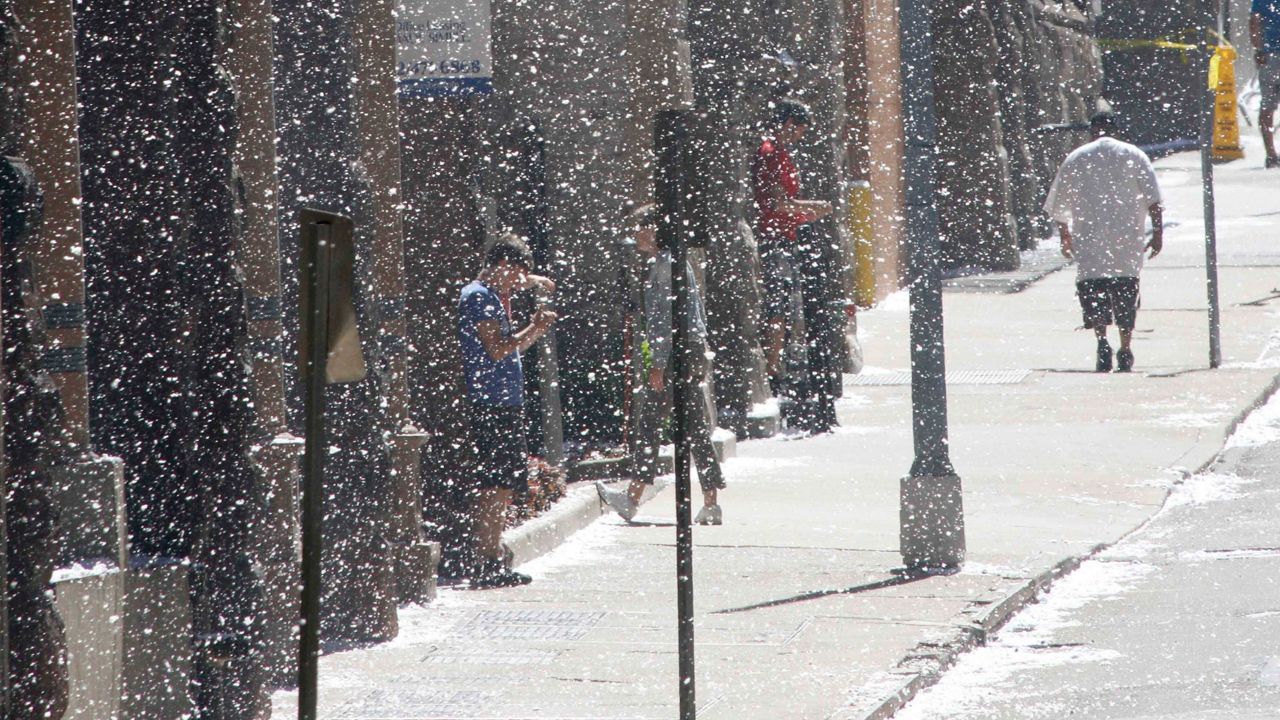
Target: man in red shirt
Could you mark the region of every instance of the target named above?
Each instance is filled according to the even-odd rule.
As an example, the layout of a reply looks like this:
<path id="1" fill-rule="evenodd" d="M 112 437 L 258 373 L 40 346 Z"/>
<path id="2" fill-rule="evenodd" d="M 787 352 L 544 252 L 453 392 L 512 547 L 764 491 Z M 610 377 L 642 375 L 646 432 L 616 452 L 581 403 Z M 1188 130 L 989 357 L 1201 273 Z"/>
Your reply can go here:
<path id="1" fill-rule="evenodd" d="M 757 237 L 763 277 L 763 315 L 767 325 L 766 354 L 771 385 L 779 395 L 783 375 L 782 354 L 790 321 L 802 314 L 799 278 L 792 255 L 797 227 L 820 219 L 832 213 L 832 204 L 826 201 L 799 199 L 801 186 L 799 172 L 788 149 L 801 139 L 809 124 L 809 108 L 799 101 L 785 99 L 776 103 L 769 136 L 764 138 L 753 160 L 752 175 L 754 200 L 758 208 Z"/>

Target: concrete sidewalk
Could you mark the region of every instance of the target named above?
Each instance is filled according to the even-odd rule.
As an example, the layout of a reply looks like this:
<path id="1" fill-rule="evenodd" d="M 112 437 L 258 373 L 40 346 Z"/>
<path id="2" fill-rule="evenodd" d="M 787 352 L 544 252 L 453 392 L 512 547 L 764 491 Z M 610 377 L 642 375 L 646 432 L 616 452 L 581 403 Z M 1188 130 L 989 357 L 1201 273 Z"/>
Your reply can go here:
<path id="1" fill-rule="evenodd" d="M 837 433 L 811 439 L 746 441 L 726 467 L 725 526 L 696 529 L 699 718 L 785 719 L 883 717 L 1061 572 L 1149 519 L 1181 477 L 1210 463 L 1233 425 L 1272 391 L 1280 363 L 1279 300 L 1259 302 L 1280 285 L 1280 175 L 1256 169 L 1261 151 L 1250 144 L 1250 160 L 1220 170 L 1224 369 L 1209 372 L 1196 158 L 1180 154 L 1157 164 L 1172 221 L 1166 253 L 1147 267 L 1135 346 L 1138 372 L 1130 375 L 1093 375 L 1092 336 L 1081 330 L 1072 269 L 1051 274 L 1019 294 L 947 294 L 948 369 L 958 375 L 950 396 L 953 461 L 964 482 L 969 562 L 958 575 L 915 579 L 898 576 L 898 481 L 911 462 L 909 387 L 889 374 L 908 370 L 906 298 L 898 296 L 860 317 L 869 378 L 882 374 L 885 385 L 849 378 Z M 677 714 L 673 493 L 669 487 L 643 508 L 635 526 L 604 517 L 556 550 L 524 566 L 536 580 L 526 588 L 481 592 L 444 589 L 437 604 L 403 611 L 401 637 L 385 645 L 333 653 L 321 662 L 321 705 L 324 718 L 610 718 L 675 718 Z M 293 693 L 276 694 L 276 718 L 295 715 Z"/>

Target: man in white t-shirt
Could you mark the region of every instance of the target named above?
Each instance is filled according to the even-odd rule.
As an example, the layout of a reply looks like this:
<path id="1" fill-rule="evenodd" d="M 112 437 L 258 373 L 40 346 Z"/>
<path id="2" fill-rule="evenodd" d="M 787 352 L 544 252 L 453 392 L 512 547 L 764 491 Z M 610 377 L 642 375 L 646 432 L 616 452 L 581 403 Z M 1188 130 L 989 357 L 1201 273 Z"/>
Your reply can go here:
<path id="1" fill-rule="evenodd" d="M 1111 112 L 1097 113 L 1090 121 L 1093 140 L 1072 152 L 1059 168 L 1045 204 L 1046 213 L 1058 224 L 1063 255 L 1077 260 L 1077 288 L 1086 327 L 1094 330 L 1097 338 L 1097 372 L 1109 372 L 1112 368 L 1112 350 L 1107 338 L 1107 327 L 1114 323 L 1119 327 L 1121 348 L 1115 356 L 1117 372 L 1131 372 L 1134 361 L 1131 342 L 1139 301 L 1139 276 L 1147 249 L 1153 259 L 1163 248 L 1162 202 L 1154 170 L 1148 157 L 1139 148 L 1113 138 L 1117 120 Z M 1145 226 L 1149 216 L 1153 233 L 1148 241 Z"/>

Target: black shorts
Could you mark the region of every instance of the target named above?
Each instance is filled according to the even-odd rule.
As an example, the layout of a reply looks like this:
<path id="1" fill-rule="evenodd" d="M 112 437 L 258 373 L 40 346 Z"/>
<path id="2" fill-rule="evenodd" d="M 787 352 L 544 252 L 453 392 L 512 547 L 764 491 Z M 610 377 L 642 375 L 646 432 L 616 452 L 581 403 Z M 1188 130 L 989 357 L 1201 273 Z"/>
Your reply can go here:
<path id="1" fill-rule="evenodd" d="M 1132 330 L 1135 325 L 1137 311 L 1140 305 L 1139 279 L 1135 277 L 1114 277 L 1081 280 L 1077 284 L 1077 291 L 1083 314 L 1084 325 L 1089 330 L 1114 324 L 1123 330 Z"/>
<path id="2" fill-rule="evenodd" d="M 523 408 L 519 406 L 500 406 L 472 402 L 470 417 L 470 435 L 475 461 L 475 475 L 478 486 L 484 489 L 510 489 L 520 494 L 528 491 L 528 467 L 527 448 L 523 422 Z"/>

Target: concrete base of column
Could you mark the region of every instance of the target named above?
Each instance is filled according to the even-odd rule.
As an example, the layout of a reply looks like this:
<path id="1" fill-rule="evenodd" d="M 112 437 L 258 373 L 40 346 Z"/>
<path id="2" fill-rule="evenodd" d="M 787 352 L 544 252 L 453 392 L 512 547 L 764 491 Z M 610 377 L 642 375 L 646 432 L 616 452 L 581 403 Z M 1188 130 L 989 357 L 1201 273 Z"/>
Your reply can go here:
<path id="1" fill-rule="evenodd" d="M 428 436 L 415 430 L 398 433 L 393 440 L 393 487 L 394 503 L 392 511 L 390 537 L 392 570 L 394 578 L 396 597 L 399 603 L 431 601 L 435 597 L 437 570 L 441 555 L 439 544 L 426 541 L 422 526 L 422 488 L 420 466 L 420 451 Z"/>
<path id="2" fill-rule="evenodd" d="M 52 469 L 57 504 L 60 509 L 59 566 L 90 565 L 104 560 L 120 568 L 128 568 L 128 553 L 123 464 L 119 458 L 107 456 L 86 456 L 79 461 Z"/>
<path id="3" fill-rule="evenodd" d="M 961 479 L 956 475 L 945 476 L 903 477 L 900 484 L 900 551 L 905 565 L 909 570 L 930 571 L 957 570 L 965 561 L 965 539 Z"/>
<path id="4" fill-rule="evenodd" d="M 437 592 L 437 571 L 441 557 L 441 545 L 436 542 L 423 540 L 412 543 L 392 545 L 392 556 L 398 600 L 402 603 L 426 603 L 435 599 Z"/>
<path id="5" fill-rule="evenodd" d="M 123 670 L 121 720 L 145 720 L 153 718 L 188 718 L 194 711 L 190 688 L 193 659 L 191 643 L 192 621 L 187 564 L 178 562 L 134 568 L 124 575 L 124 629 L 122 665 Z"/>
<path id="6" fill-rule="evenodd" d="M 81 568 L 65 569 L 54 573 L 52 584 L 56 608 L 64 623 L 67 652 L 69 697 L 65 718 L 120 718 L 122 686 L 124 572 L 116 567 L 87 570 Z"/>
<path id="7" fill-rule="evenodd" d="M 298 637 L 296 628 L 300 615 L 300 570 L 298 508 L 299 459 L 304 449 L 303 440 L 286 433 L 274 438 L 254 455 L 260 486 L 266 494 L 267 521 L 261 529 L 257 550 L 265 596 L 263 634 L 263 662 L 269 686 L 291 685 L 296 679 Z"/>

